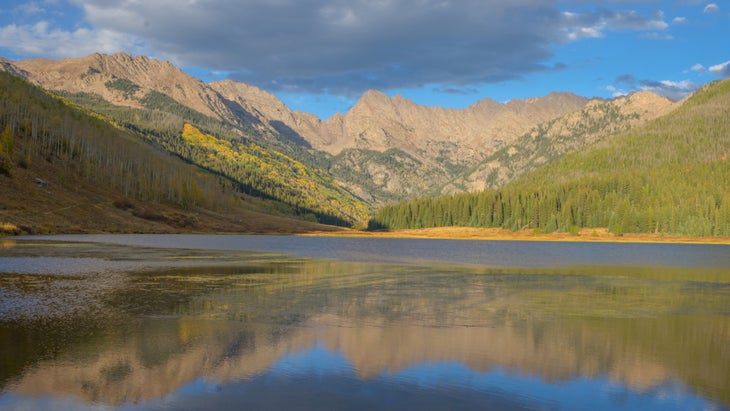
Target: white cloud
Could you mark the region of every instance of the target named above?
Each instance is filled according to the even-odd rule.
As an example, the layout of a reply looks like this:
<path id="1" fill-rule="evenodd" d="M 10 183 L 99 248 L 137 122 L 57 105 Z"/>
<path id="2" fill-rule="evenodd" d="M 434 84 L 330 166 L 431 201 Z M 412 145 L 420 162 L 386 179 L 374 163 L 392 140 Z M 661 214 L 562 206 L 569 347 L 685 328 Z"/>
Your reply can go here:
<path id="1" fill-rule="evenodd" d="M 714 3 L 709 3 L 711 4 L 706 5 L 703 11 L 705 12 L 703 13 L 714 13 L 719 11 L 719 7 L 718 5 Z"/>
<path id="2" fill-rule="evenodd" d="M 687 22 L 687 18 L 685 17 L 676 17 L 672 20 L 672 24 L 683 24 Z"/>
<path id="3" fill-rule="evenodd" d="M 95 52 L 112 53 L 122 50 L 133 50 L 135 46 L 135 40 L 129 36 L 111 30 L 94 30 L 86 28 L 79 28 L 73 31 L 68 31 L 51 27 L 50 23 L 43 20 L 32 25 L 16 25 L 12 24 L 4 27 L 0 27 L 0 46 L 12 50 L 18 54 L 42 56 L 59 58 L 68 57 L 81 57 Z"/>
<path id="4" fill-rule="evenodd" d="M 623 90 L 619 89 L 612 85 L 609 85 L 604 88 L 608 91 L 611 92 L 612 97 L 615 98 L 624 96 L 629 94 L 628 92 Z"/>
<path id="5" fill-rule="evenodd" d="M 576 40 L 584 38 L 597 38 L 604 37 L 606 31 L 653 31 L 653 33 L 643 33 L 641 37 L 650 38 L 654 38 L 667 39 L 672 37 L 667 34 L 656 32 L 667 29 L 669 26 L 664 20 L 664 13 L 661 11 L 656 11 L 647 18 L 636 11 L 630 10 L 613 11 L 605 9 L 591 13 L 581 14 L 570 12 L 561 13 L 564 17 L 568 40 Z"/>
<path id="6" fill-rule="evenodd" d="M 726 62 L 719 64 L 711 66 L 708 70 L 712 73 L 718 76 L 723 78 L 730 77 L 730 61 L 726 61 Z"/>
<path id="7" fill-rule="evenodd" d="M 639 90 L 650 91 L 669 98 L 676 101 L 684 98 L 696 90 L 700 86 L 691 80 L 674 81 L 666 80 L 658 81 L 644 80 L 640 82 Z"/>
<path id="8" fill-rule="evenodd" d="M 706 70 L 706 68 L 701 64 L 697 63 L 690 68 L 691 71 L 700 72 L 705 72 Z"/>

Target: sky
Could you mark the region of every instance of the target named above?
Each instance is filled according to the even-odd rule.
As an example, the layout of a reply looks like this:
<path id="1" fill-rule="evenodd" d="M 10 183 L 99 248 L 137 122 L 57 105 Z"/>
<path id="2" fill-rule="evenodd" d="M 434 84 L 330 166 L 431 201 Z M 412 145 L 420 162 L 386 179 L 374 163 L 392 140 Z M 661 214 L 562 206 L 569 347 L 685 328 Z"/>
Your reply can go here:
<path id="1" fill-rule="evenodd" d="M 463 108 L 487 97 L 501 102 L 545 95 L 556 90 L 589 97 L 610 98 L 645 89 L 678 100 L 707 82 L 730 77 L 730 0 L 602 0 L 178 0 L 3 0 L 0 6 L 0 56 L 14 60 L 39 57 L 53 59 L 84 56 L 97 52 L 110 54 L 120 52 L 168 60 L 190 74 L 209 82 L 226 78 L 252 84 L 278 96 L 292 109 L 313 113 L 323 119 L 348 110 L 366 90 L 377 89 L 391 96 L 399 94 L 422 105 Z"/>

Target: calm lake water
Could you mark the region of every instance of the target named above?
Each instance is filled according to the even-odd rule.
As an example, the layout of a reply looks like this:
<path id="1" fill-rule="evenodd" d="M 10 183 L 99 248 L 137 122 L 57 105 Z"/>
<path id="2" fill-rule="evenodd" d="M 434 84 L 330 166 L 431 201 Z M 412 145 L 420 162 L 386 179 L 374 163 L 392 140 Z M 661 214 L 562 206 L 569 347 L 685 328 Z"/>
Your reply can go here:
<path id="1" fill-rule="evenodd" d="M 730 410 L 730 246 L 714 245 L 564 243 L 267 236 L 161 235 L 86 235 L 0 239 L 0 410 L 172 410 L 309 409 L 648 410 Z"/>

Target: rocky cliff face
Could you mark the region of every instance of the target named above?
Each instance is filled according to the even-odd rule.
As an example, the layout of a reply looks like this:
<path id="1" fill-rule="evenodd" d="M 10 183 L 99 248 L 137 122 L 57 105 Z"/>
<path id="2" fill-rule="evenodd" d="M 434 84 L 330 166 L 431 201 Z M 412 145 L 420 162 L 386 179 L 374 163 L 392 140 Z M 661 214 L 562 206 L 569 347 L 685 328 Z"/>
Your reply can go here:
<path id="1" fill-rule="evenodd" d="M 290 110 L 282 101 L 272 94 L 253 86 L 244 83 L 227 80 L 209 83 L 209 86 L 234 106 L 239 108 L 239 112 L 243 112 L 250 116 L 250 121 L 260 127 L 281 135 L 285 139 L 297 144 L 315 148 L 320 146 L 327 145 L 327 141 L 321 136 L 321 121 L 312 114 Z"/>

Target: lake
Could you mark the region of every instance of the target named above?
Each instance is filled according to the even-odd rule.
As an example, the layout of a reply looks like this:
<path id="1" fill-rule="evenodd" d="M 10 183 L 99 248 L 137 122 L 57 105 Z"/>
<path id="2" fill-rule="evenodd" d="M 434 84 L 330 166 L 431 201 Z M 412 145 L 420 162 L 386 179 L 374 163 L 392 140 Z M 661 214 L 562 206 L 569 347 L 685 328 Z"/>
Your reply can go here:
<path id="1" fill-rule="evenodd" d="M 707 245 L 454 240 L 224 235 L 70 235 L 0 239 L 0 410 L 122 410 L 359 409 L 600 410 L 730 410 L 730 245 Z"/>

